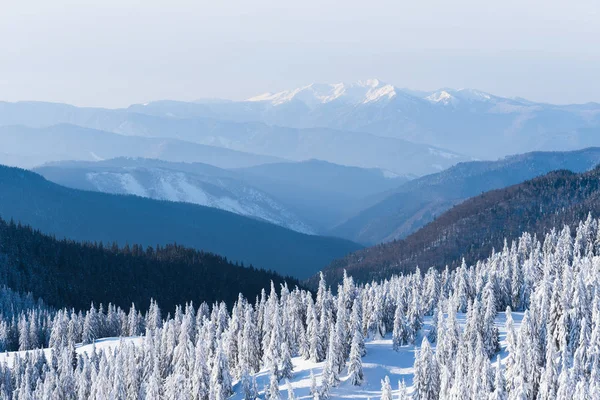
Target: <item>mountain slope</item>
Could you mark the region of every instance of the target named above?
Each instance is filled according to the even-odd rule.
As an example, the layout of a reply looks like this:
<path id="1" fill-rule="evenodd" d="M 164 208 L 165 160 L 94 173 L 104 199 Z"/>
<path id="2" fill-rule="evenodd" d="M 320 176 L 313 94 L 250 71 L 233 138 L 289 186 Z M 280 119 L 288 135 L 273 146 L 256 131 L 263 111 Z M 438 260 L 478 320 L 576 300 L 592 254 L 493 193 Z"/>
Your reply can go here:
<path id="1" fill-rule="evenodd" d="M 253 299 L 272 280 L 277 284 L 285 282 L 283 277 L 271 272 L 234 265 L 218 255 L 196 251 L 173 245 L 157 248 L 144 248 L 136 245 L 123 248 L 60 240 L 42 234 L 29 228 L 6 222 L 0 218 L 0 277 L 2 284 L 19 291 L 30 292 L 52 306 L 74 308 L 78 310 L 88 309 L 91 302 L 116 305 L 126 309 L 134 303 L 141 309 L 147 308 L 151 298 L 161 303 L 171 312 L 178 305 L 192 301 L 197 305 L 204 301 L 208 303 L 223 301 L 232 304 L 241 292 Z M 292 278 L 285 278 L 290 286 L 298 283 Z"/>
<path id="2" fill-rule="evenodd" d="M 379 278 L 389 276 L 393 273 L 412 271 L 418 266 L 424 270 L 432 266 L 439 267 L 445 265 L 456 266 L 463 257 L 469 264 L 491 253 L 492 249 L 501 249 L 505 238 L 510 241 L 525 231 L 541 235 L 550 229 L 583 220 L 590 213 L 594 216 L 600 215 L 600 167 L 591 171 L 579 174 L 564 170 L 551 173 L 507 188 L 491 191 L 470 199 L 452 208 L 418 231 L 404 239 L 360 250 L 332 263 L 325 271 L 331 282 L 341 277 L 344 269 L 359 279 Z"/>
<path id="3" fill-rule="evenodd" d="M 498 161 L 481 161 L 461 163 L 442 172 L 422 177 L 404 184 L 381 201 L 369 208 L 362 211 L 330 231 L 333 235 L 347 238 L 362 243 L 373 244 L 403 238 L 425 225 L 454 205 L 480 193 L 513 185 L 554 170 L 565 169 L 575 172 L 584 172 L 591 169 L 600 163 L 600 148 L 591 148 L 570 152 L 538 152 L 508 157 Z"/>
<path id="4" fill-rule="evenodd" d="M 58 184 L 76 189 L 89 190 L 117 194 L 130 194 L 154 199 L 184 202 L 216 208 L 235 213 L 264 220 L 300 232 L 311 234 L 315 232 L 283 205 L 264 192 L 248 185 L 236 178 L 235 173 L 205 164 L 196 163 L 192 164 L 167 162 L 158 160 L 120 158 L 105 161 L 93 162 L 63 162 L 46 165 L 33 170 L 49 180 Z"/>
<path id="5" fill-rule="evenodd" d="M 285 204 L 304 220 L 325 231 L 362 209 L 368 204 L 367 199 L 372 196 L 398 187 L 410 179 L 404 176 L 398 176 L 388 171 L 377 169 L 366 169 L 338 165 L 318 160 L 310 160 L 305 162 L 291 163 L 279 163 L 267 164 L 235 170 L 238 175 L 248 183 L 270 194 Z"/>
<path id="6" fill-rule="evenodd" d="M 75 240 L 126 243 L 138 243 L 144 246 L 173 243 L 220 254 L 230 259 L 298 277 L 306 277 L 322 268 L 332 260 L 359 248 L 357 244 L 340 239 L 306 235 L 264 222 L 215 209 L 189 204 L 160 201 L 131 196 L 123 196 L 69 189 L 52 183 L 33 173 L 13 168 L 0 167 L 0 217 L 7 219 L 12 218 L 47 233 Z"/>
<path id="7" fill-rule="evenodd" d="M 2 149 L 0 159 L 16 166 L 28 168 L 52 161 L 73 160 L 95 161 L 118 157 L 133 157 L 160 158 L 168 161 L 191 162 L 202 162 L 224 168 L 244 167 L 273 162 L 282 162 L 281 158 L 251 154 L 232 150 L 165 138 L 147 138 L 121 135 L 73 125 L 64 124 L 41 128 L 33 128 L 22 126 L 0 126 L 0 142 Z"/>

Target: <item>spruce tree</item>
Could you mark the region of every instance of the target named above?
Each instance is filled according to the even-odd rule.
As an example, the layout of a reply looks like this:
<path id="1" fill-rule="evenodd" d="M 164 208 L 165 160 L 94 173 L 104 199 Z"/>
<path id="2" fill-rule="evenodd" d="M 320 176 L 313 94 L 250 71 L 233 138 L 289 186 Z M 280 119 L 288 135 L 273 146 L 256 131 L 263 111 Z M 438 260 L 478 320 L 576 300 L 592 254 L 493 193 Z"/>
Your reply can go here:
<path id="1" fill-rule="evenodd" d="M 390 377 L 386 375 L 384 379 L 382 380 L 381 381 L 381 392 L 382 392 L 381 396 L 381 400 L 392 400 L 392 390 L 389 378 Z"/>
<path id="2" fill-rule="evenodd" d="M 355 386 L 359 386 L 363 383 L 364 377 L 362 366 L 362 360 L 361 356 L 360 343 L 362 339 L 362 335 L 359 331 L 355 331 L 354 334 L 351 347 L 349 365 L 348 370 L 350 383 Z"/>

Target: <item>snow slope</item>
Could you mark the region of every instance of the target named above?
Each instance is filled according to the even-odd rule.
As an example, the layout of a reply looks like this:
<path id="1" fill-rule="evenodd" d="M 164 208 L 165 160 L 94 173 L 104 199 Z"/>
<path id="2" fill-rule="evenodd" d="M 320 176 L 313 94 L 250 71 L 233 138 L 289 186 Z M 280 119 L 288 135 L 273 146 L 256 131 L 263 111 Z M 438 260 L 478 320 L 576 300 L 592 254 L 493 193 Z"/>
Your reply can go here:
<path id="1" fill-rule="evenodd" d="M 122 338 L 116 337 L 111 337 L 99 339 L 93 344 L 83 345 L 80 343 L 76 344 L 76 350 L 77 354 L 81 354 L 85 353 L 90 354 L 96 349 L 96 351 L 113 349 L 122 344 L 124 345 L 133 344 L 139 347 L 143 342 L 143 337 L 138 336 L 134 337 L 126 337 Z M 40 350 L 31 350 L 29 351 L 20 351 L 0 353 L 0 363 L 6 362 L 8 366 L 12 366 L 16 357 L 16 356 L 25 357 L 27 353 L 31 353 Z M 51 348 L 47 348 L 42 350 L 48 360 L 51 356 Z"/>
<path id="2" fill-rule="evenodd" d="M 416 347 L 413 345 L 403 346 L 400 352 L 393 351 L 391 333 L 382 339 L 366 341 L 367 354 L 362 359 L 362 365 L 365 379 L 362 386 L 353 386 L 347 379 L 347 367 L 340 375 L 341 384 L 337 387 L 331 389 L 331 399 L 359 399 L 378 398 L 381 394 L 381 381 L 388 375 L 396 396 L 399 382 L 404 380 L 410 394 L 412 386 L 413 367 Z M 298 399 L 311 399 L 310 392 L 310 375 L 311 369 L 317 380 L 317 384 L 320 385 L 325 361 L 318 363 L 313 363 L 298 357 L 293 357 L 294 375 L 290 382 L 295 394 Z M 506 345 L 505 338 L 506 334 L 505 325 L 506 318 L 504 313 L 500 313 L 496 318 L 496 325 L 499 329 L 500 343 L 502 350 L 500 354 L 503 359 L 506 355 L 504 349 Z M 269 384 L 270 371 L 263 369 L 256 375 L 258 388 L 263 396 L 265 386 Z M 416 342 L 420 346 L 423 336 L 428 334 L 431 327 L 431 317 L 425 317 L 423 329 L 421 330 Z M 231 399 L 238 400 L 243 400 L 244 396 L 241 384 L 237 383 L 234 387 L 235 394 Z M 515 329 L 519 329 L 523 316 L 523 312 L 512 312 Z M 280 383 L 280 390 L 282 397 L 286 398 L 287 385 L 283 379 Z M 462 328 L 464 326 L 466 314 L 458 313 L 457 318 Z M 435 349 L 435 342 L 431 345 Z"/>

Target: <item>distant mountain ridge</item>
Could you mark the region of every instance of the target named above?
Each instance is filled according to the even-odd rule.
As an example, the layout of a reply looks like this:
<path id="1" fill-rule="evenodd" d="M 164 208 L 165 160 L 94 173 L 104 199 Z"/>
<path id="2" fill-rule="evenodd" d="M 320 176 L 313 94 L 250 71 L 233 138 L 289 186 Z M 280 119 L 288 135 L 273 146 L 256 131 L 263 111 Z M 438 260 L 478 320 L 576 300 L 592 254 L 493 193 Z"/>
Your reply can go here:
<path id="1" fill-rule="evenodd" d="M 264 220 L 302 233 L 313 234 L 314 230 L 303 222 L 293 213 L 266 193 L 246 184 L 238 179 L 235 173 L 205 164 L 170 163 L 158 160 L 120 158 L 95 162 L 58 162 L 35 168 L 34 172 L 39 173 L 47 179 L 61 185 L 77 189 L 116 194 L 128 194 L 155 199 L 184 202 L 216 208 L 235 213 Z"/>
<path id="2" fill-rule="evenodd" d="M 421 92 L 402 89 L 375 79 L 365 81 L 352 84 L 319 84 L 251 98 L 247 103 L 254 104 L 260 119 L 269 123 L 299 127 L 309 127 L 320 126 L 338 129 L 369 132 L 381 136 L 393 137 L 420 143 L 427 143 L 479 158 L 492 158 L 538 150 L 571 150 L 600 144 L 598 138 L 600 130 L 600 103 L 561 106 L 534 102 L 518 98 L 507 98 L 472 89 L 454 89 L 446 88 L 434 91 Z"/>
<path id="3" fill-rule="evenodd" d="M 436 218 L 448 209 L 470 197 L 492 190 L 516 184 L 554 170 L 565 169 L 580 173 L 590 170 L 600 163 L 600 148 L 590 148 L 582 150 L 569 152 L 536 152 L 512 156 L 496 161 L 480 161 L 461 163 L 437 174 L 428 175 L 411 181 L 393 190 L 380 201 L 332 229 L 329 233 L 365 244 L 374 244 L 404 238 Z"/>
<path id="4" fill-rule="evenodd" d="M 33 128 L 19 125 L 9 126 L 0 126 L 0 143 L 2 147 L 0 154 L 0 163 L 26 168 L 34 167 L 49 162 L 65 160 L 97 161 L 119 157 L 132 157 L 159 158 L 167 161 L 188 162 L 202 162 L 223 168 L 236 168 L 285 161 L 280 158 L 247 153 L 168 138 L 149 138 L 123 135 L 67 124 L 62 124 L 41 128 Z"/>
<path id="5" fill-rule="evenodd" d="M 200 104 L 198 108 L 216 118 L 240 121 L 261 121 L 271 124 L 300 128 L 325 127 L 342 130 L 367 132 L 380 136 L 392 137 L 419 143 L 426 143 L 480 159 L 493 159 L 507 155 L 536 151 L 575 150 L 581 148 L 600 145 L 600 103 L 560 105 L 535 102 L 520 98 L 507 98 L 473 89 L 457 89 L 445 88 L 433 91 L 418 91 L 400 88 L 376 79 L 370 79 L 353 83 L 313 84 L 298 88 L 255 96 L 244 102 L 231 102 L 227 104 Z M 160 114 L 161 105 L 151 103 L 143 107 L 149 112 Z M 137 112 L 146 112 L 140 107 L 136 107 Z"/>
<path id="6" fill-rule="evenodd" d="M 351 83 L 342 82 L 331 84 L 321 84 L 315 83 L 299 88 L 273 93 L 266 93 L 246 99 L 250 102 L 267 102 L 274 106 L 278 106 L 297 100 L 304 103 L 309 107 L 336 101 L 354 105 L 389 101 L 403 95 L 408 95 L 426 100 L 433 104 L 456 105 L 463 101 L 476 102 L 474 101 L 495 102 L 502 100 L 523 103 L 529 101 L 503 98 L 473 89 L 457 89 L 445 88 L 434 91 L 429 91 L 422 92 L 399 88 L 375 78 Z"/>
<path id="7" fill-rule="evenodd" d="M 285 204 L 312 226 L 318 227 L 321 232 L 327 232 L 334 226 L 371 204 L 369 197 L 398 187 L 413 177 L 398 176 L 389 171 L 378 169 L 366 169 L 355 167 L 342 166 L 318 160 L 310 160 L 297 163 L 275 163 L 237 169 L 233 171 L 246 182 L 267 192 Z"/>
<path id="8" fill-rule="evenodd" d="M 137 197 L 90 192 L 66 188 L 46 180 L 39 175 L 25 170 L 0 166 L 0 216 L 6 220 L 13 219 L 48 234 L 80 241 L 101 241 L 107 243 L 135 243 L 145 246 L 163 245 L 173 243 L 222 255 L 233 261 L 237 261 L 300 278 L 306 277 L 322 268 L 334 259 L 362 247 L 352 242 L 341 239 L 302 234 L 276 225 L 216 209 L 191 204 L 160 201 Z"/>
<path id="9" fill-rule="evenodd" d="M 27 102 L 19 103 L 0 103 L 0 126 L 11 126 L 18 124 L 39 129 L 55 129 L 56 125 L 64 128 L 66 124 L 128 136 L 166 141 L 171 147 L 185 143 L 208 146 L 250 154 L 269 159 L 300 161 L 319 159 L 342 165 L 385 169 L 401 175 L 420 175 L 440 171 L 458 162 L 472 159 L 460 153 L 429 144 L 411 142 L 403 139 L 379 136 L 375 134 L 356 131 L 350 131 L 318 126 L 303 128 L 268 123 L 255 117 L 238 120 L 235 116 L 239 107 L 242 112 L 247 108 L 239 103 L 216 103 L 202 104 L 165 101 L 116 110 L 80 108 L 65 105 Z M 167 159 L 171 161 L 198 161 L 220 166 L 198 156 L 191 160 L 191 151 L 187 150 L 186 159 Z M 68 160 L 64 154 L 56 154 L 56 158 L 50 161 Z M 230 113 L 226 107 L 233 107 Z"/>
<path id="10" fill-rule="evenodd" d="M 353 277 L 362 280 L 384 278 L 396 273 L 414 271 L 417 266 L 425 270 L 430 267 L 443 268 L 447 265 L 453 268 L 460 264 L 463 257 L 469 265 L 495 249 L 502 249 L 505 239 L 510 240 L 517 238 L 524 232 L 541 235 L 555 227 L 561 227 L 566 224 L 571 225 L 586 219 L 589 213 L 594 217 L 600 214 L 600 166 L 590 171 L 579 174 L 565 170 L 555 171 L 522 183 L 498 190 L 493 190 L 472 198 L 452 208 L 421 229 L 404 239 L 363 249 L 335 261 L 324 270 L 329 282 L 336 282 L 346 269 Z M 318 278 L 314 276 L 311 281 L 313 285 Z"/>
<path id="11" fill-rule="evenodd" d="M 265 220 L 303 233 L 323 233 L 369 204 L 369 196 L 396 188 L 410 179 L 384 170 L 342 166 L 318 160 L 265 164 L 246 168 L 224 169 L 201 163 L 178 163 L 152 159 L 130 158 L 118 158 L 101 161 L 68 161 L 48 163 L 33 170 L 51 181 L 72 188 L 118 194 L 130 194 L 157 199 L 186 202 L 218 208 L 228 211 Z"/>
<path id="12" fill-rule="evenodd" d="M 164 100 L 132 105 L 123 109 L 81 108 L 68 105 L 36 102 L 0 103 L 0 126 L 19 124 L 39 128 L 65 123 L 98 130 L 126 135 L 176 140 L 296 161 L 319 159 L 343 165 L 385 169 L 401 175 L 424 175 L 441 171 L 460 162 L 476 159 L 492 159 L 534 151 L 561 151 L 600 146 L 600 103 L 561 105 L 546 104 L 518 98 L 506 98 L 477 90 L 444 88 L 436 91 L 419 91 L 403 89 L 376 79 L 351 83 L 313 84 L 294 89 L 255 96 L 245 101 L 206 101 L 188 102 Z M 207 159 L 194 159 L 198 161 L 208 163 Z"/>

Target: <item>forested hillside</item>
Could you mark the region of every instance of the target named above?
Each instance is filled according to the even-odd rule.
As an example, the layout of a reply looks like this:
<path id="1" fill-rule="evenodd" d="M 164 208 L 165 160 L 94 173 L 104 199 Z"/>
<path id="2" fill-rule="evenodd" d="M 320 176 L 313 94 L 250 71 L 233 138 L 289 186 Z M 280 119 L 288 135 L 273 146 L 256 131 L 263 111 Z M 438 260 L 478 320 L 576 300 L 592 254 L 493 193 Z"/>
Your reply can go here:
<path id="1" fill-rule="evenodd" d="M 600 148 L 589 148 L 581 150 L 568 152 L 536 152 L 516 155 L 495 161 L 477 161 L 461 163 L 444 171 L 419 178 L 404 184 L 396 189 L 391 191 L 379 201 L 331 230 L 332 235 L 342 237 L 365 244 L 376 244 L 404 238 L 433 220 L 451 207 L 469 198 L 494 189 L 499 189 L 528 180 L 555 170 L 564 169 L 579 173 L 588 171 L 600 163 Z"/>
<path id="2" fill-rule="evenodd" d="M 449 266 L 453 268 L 460 264 L 462 257 L 469 263 L 480 259 L 494 249 L 502 250 L 505 238 L 513 239 L 525 231 L 540 234 L 554 227 L 559 227 L 585 218 L 587 214 L 600 215 L 600 167 L 580 175 L 569 171 L 557 171 L 507 188 L 491 191 L 470 199 L 452 208 L 418 231 L 404 239 L 360 250 L 334 262 L 325 269 L 326 276 L 333 281 L 340 278 L 345 268 L 357 279 L 385 278 L 394 273 L 411 272 L 418 266 L 422 268 Z"/>
<path id="3" fill-rule="evenodd" d="M 225 256 L 229 259 L 305 279 L 318 271 L 333 260 L 359 248 L 357 244 L 341 239 L 302 234 L 265 222 L 220 210 L 191 204 L 152 200 L 133 196 L 114 195 L 69 189 L 47 181 L 37 174 L 23 170 L 0 166 L 0 216 L 6 220 L 12 219 L 58 237 L 81 241 L 101 241 L 107 243 L 116 242 L 121 245 L 136 243 L 145 246 L 165 245 L 173 243 Z"/>
<path id="4" fill-rule="evenodd" d="M 567 227 L 538 238 L 526 232 L 504 249 L 470 266 L 463 265 L 453 271 L 431 269 L 358 286 L 350 276 L 345 276 L 334 294 L 324 279 L 320 279 L 316 295 L 301 289 L 284 286 L 278 291 L 274 285 L 255 300 L 241 296 L 229 310 L 224 304 L 183 304 L 168 316 L 154 301 L 147 312 L 90 306 L 89 312 L 77 313 L 65 309 L 53 310 L 33 304 L 10 319 L 0 313 L 0 350 L 21 350 L 0 355 L 0 394 L 7 398 L 149 399 L 248 400 L 281 400 L 287 390 L 287 398 L 414 400 L 596 399 L 600 397 L 600 293 L 596 287 L 599 277 L 599 221 L 590 217 L 573 230 Z"/>
<path id="5" fill-rule="evenodd" d="M 191 301 L 195 303 L 222 301 L 232 305 L 240 293 L 253 299 L 271 280 L 278 284 L 286 282 L 293 287 L 298 282 L 292 278 L 285 278 L 272 272 L 233 264 L 223 257 L 174 245 L 143 247 L 139 245 L 128 245 L 121 247 L 115 244 L 83 243 L 52 238 L 30 228 L 0 219 L 0 283 L 18 292 L 31 292 L 35 298 L 43 298 L 47 304 L 57 307 L 73 307 L 78 310 L 89 308 L 90 303 L 119 306 L 128 309 L 132 302 L 142 309 L 149 307 L 151 297 L 158 301 L 169 311 L 173 311 L 176 305 Z"/>

